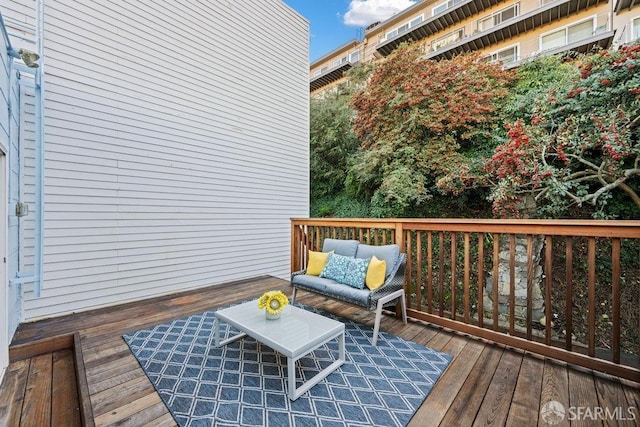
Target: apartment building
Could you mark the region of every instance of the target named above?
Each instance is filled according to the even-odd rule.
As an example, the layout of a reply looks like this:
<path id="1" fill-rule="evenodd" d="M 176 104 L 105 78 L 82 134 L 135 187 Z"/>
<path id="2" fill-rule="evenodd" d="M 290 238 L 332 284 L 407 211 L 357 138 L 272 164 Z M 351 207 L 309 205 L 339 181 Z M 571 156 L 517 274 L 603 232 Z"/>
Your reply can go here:
<path id="1" fill-rule="evenodd" d="M 362 40 L 353 40 L 313 62 L 310 67 L 310 93 L 315 95 L 333 87 L 345 80 L 344 72 L 359 62 L 377 61 L 388 56 L 403 42 L 419 43 L 425 51 L 425 58 L 434 59 L 450 58 L 465 52 L 480 51 L 488 61 L 501 61 L 506 68 L 516 67 L 525 61 L 540 55 L 550 55 L 568 51 L 586 52 L 595 47 L 607 48 L 613 45 L 625 44 L 640 38 L 640 0 L 423 0 L 383 22 L 373 24 L 366 28 Z"/>

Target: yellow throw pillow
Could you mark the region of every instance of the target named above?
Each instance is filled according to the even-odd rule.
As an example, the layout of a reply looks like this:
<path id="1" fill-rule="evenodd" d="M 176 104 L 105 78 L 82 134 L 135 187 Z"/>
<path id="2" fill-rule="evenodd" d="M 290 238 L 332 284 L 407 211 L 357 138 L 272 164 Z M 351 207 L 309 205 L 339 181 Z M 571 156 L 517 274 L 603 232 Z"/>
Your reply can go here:
<path id="1" fill-rule="evenodd" d="M 371 290 L 375 290 L 384 284 L 385 277 L 386 273 L 386 261 L 377 259 L 374 255 L 370 261 L 367 271 L 365 282 L 366 286 Z"/>
<path id="2" fill-rule="evenodd" d="M 323 269 L 327 261 L 329 253 L 317 252 L 313 251 L 309 251 L 308 256 L 308 262 L 306 274 L 310 275 L 319 276 Z"/>

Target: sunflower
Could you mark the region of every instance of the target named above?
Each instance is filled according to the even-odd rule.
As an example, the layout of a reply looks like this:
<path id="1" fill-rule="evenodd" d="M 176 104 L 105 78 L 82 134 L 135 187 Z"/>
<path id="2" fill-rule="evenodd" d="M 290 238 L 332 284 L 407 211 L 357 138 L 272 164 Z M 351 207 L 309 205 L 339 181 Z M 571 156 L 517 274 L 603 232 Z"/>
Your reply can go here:
<path id="1" fill-rule="evenodd" d="M 273 315 L 280 313 L 289 302 L 286 295 L 280 291 L 269 291 L 264 294 L 259 298 L 258 303 L 258 307 L 261 309 L 266 309 L 268 313 Z"/>

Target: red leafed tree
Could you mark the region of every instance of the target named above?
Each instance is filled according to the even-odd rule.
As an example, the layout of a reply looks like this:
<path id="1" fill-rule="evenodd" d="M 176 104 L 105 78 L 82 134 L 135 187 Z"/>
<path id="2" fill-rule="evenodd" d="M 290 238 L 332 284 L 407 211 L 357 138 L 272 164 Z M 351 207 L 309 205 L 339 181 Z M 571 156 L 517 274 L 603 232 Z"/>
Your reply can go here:
<path id="1" fill-rule="evenodd" d="M 604 51 L 579 59 L 575 79 L 562 91 L 553 93 L 533 108 L 534 113 L 528 123 L 519 120 L 509 126 L 508 141 L 496 150 L 485 166 L 491 186 L 494 214 L 500 216 L 522 216 L 526 203 L 534 215 L 554 217 L 562 216 L 568 207 L 588 205 L 595 207 L 595 216 L 607 217 L 607 204 L 615 192 L 624 195 L 640 210 L 640 75 L 640 45 L 622 46 L 618 51 Z"/>
<path id="2" fill-rule="evenodd" d="M 497 112 L 507 93 L 506 88 L 512 80 L 512 74 L 501 69 L 500 65 L 486 63 L 476 54 L 459 56 L 451 60 L 436 61 L 423 59 L 419 48 L 404 46 L 377 67 L 365 88 L 354 97 L 351 104 L 357 113 L 353 129 L 362 142 L 361 150 L 351 169 L 351 180 L 362 192 L 371 198 L 374 213 L 382 216 L 407 214 L 408 209 L 415 209 L 431 197 L 438 180 L 447 182 L 451 189 L 462 187 L 471 158 L 479 156 L 485 151 L 493 129 L 497 125 L 499 116 Z"/>

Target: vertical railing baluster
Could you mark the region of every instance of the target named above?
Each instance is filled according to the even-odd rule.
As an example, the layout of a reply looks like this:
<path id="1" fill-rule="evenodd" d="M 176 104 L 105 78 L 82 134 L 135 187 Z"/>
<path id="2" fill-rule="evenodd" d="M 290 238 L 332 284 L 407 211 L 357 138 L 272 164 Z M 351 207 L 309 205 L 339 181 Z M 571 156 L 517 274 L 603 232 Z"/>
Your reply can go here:
<path id="1" fill-rule="evenodd" d="M 291 235 L 290 250 L 291 254 L 290 269 L 292 273 L 298 270 L 297 245 L 298 235 L 297 226 L 294 221 L 292 221 L 290 231 Z"/>
<path id="2" fill-rule="evenodd" d="M 594 237 L 590 237 L 588 241 L 588 320 L 588 356 L 595 357 L 596 307 L 596 293 L 595 289 L 596 279 L 596 241 Z"/>
<path id="3" fill-rule="evenodd" d="M 468 232 L 465 232 L 464 235 L 464 322 L 469 324 L 470 320 L 470 258 L 470 236 Z"/>
<path id="4" fill-rule="evenodd" d="M 439 258 L 438 275 L 439 297 L 439 314 L 442 318 L 444 314 L 444 253 L 444 234 L 441 230 L 439 233 Z"/>
<path id="5" fill-rule="evenodd" d="M 531 341 L 532 337 L 533 311 L 533 238 L 532 235 L 527 235 L 527 288 L 526 311 L 526 339 Z"/>
<path id="6" fill-rule="evenodd" d="M 416 308 L 418 311 L 422 311 L 422 231 L 418 230 L 416 233 L 416 297 Z"/>
<path id="7" fill-rule="evenodd" d="M 311 251 L 315 251 L 317 249 L 315 248 L 316 242 L 314 232 L 315 227 L 311 226 L 307 226 L 307 230 L 309 245 L 307 249 Z"/>
<path id="8" fill-rule="evenodd" d="M 414 266 L 412 252 L 412 238 L 410 230 L 405 230 L 405 240 L 406 248 L 401 248 L 401 251 L 405 252 L 407 258 L 405 272 L 406 280 L 405 282 L 409 287 L 408 291 L 405 292 L 409 298 L 409 301 L 411 301 L 410 294 L 411 296 L 411 288 L 413 284 L 413 268 Z"/>
<path id="9" fill-rule="evenodd" d="M 484 233 L 480 232 L 482 233 L 478 233 L 478 303 L 477 307 L 478 317 L 478 327 L 484 327 L 484 308 L 483 304 L 484 278 Z"/>
<path id="10" fill-rule="evenodd" d="M 499 242 L 500 236 L 498 233 L 494 233 L 493 236 L 494 243 L 493 254 L 493 308 L 493 330 L 498 331 L 499 327 L 498 323 L 499 287 Z"/>
<path id="11" fill-rule="evenodd" d="M 511 335 L 514 335 L 515 331 L 515 248 L 515 234 L 509 234 L 509 249 L 510 253 L 509 260 L 509 324 L 509 330 Z"/>
<path id="12" fill-rule="evenodd" d="M 427 312 L 432 315 L 433 309 L 433 253 L 432 255 L 433 247 L 433 243 L 432 232 L 428 230 L 427 239 Z"/>
<path id="13" fill-rule="evenodd" d="M 552 253 L 553 255 L 552 246 L 553 242 L 551 236 L 546 236 L 545 245 L 545 336 L 544 340 L 546 345 L 550 345 L 551 341 L 551 332 L 552 310 L 551 300 L 552 296 Z"/>
<path id="14" fill-rule="evenodd" d="M 566 286 L 565 325 L 566 336 L 565 339 L 565 347 L 568 351 L 572 350 L 573 320 L 573 280 L 572 276 L 573 256 L 573 237 L 566 237 L 566 247 L 565 251 L 566 265 L 565 274 Z"/>
<path id="15" fill-rule="evenodd" d="M 456 285 L 457 277 L 456 273 L 457 261 L 457 233 L 451 231 L 450 235 L 451 241 L 451 267 L 450 265 L 451 271 L 451 319 L 456 320 L 456 307 L 457 289 Z"/>
<path id="16" fill-rule="evenodd" d="M 620 318 L 621 314 L 620 299 L 620 281 L 621 267 L 620 262 L 621 246 L 621 242 L 619 238 L 614 238 L 612 241 L 612 292 L 613 316 L 612 323 L 613 359 L 614 363 L 620 363 L 620 345 L 621 331 Z"/>

